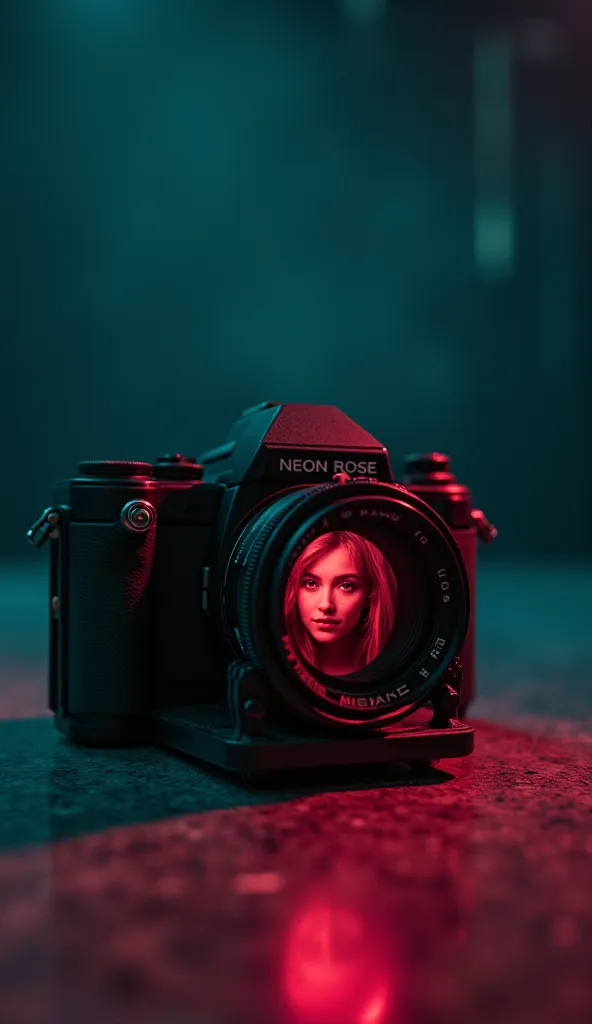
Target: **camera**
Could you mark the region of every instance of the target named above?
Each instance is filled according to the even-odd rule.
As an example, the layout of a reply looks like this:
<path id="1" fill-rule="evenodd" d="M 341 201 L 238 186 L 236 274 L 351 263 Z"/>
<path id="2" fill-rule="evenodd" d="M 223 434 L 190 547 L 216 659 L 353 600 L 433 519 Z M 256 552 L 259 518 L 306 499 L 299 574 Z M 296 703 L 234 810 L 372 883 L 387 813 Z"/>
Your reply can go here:
<path id="1" fill-rule="evenodd" d="M 49 704 L 57 728 L 73 743 L 98 746 L 155 743 L 246 776 L 275 770 L 399 761 L 420 763 L 471 753 L 474 734 L 463 718 L 474 694 L 474 645 L 477 538 L 491 540 L 497 532 L 472 505 L 470 491 L 451 474 L 448 457 L 438 453 L 408 456 L 402 482 L 395 482 L 386 448 L 336 407 L 266 402 L 242 412 L 225 443 L 196 458 L 165 454 L 152 463 L 128 461 L 82 461 L 75 477 L 55 484 L 52 504 L 27 533 L 37 548 L 50 540 L 50 594 Z"/>

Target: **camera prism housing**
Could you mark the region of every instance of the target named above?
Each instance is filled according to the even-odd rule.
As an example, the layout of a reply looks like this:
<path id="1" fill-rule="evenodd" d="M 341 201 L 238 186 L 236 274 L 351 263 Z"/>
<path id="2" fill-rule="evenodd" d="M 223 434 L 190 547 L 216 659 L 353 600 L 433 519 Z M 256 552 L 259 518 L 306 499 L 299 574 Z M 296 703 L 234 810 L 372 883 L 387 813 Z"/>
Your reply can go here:
<path id="1" fill-rule="evenodd" d="M 387 450 L 360 426 L 332 406 L 264 403 L 243 412 L 225 443 L 195 459 L 178 455 L 163 456 L 154 463 L 111 461 L 82 462 L 76 477 L 56 484 L 52 503 L 27 534 L 37 547 L 50 540 L 50 637 L 49 702 L 57 726 L 73 743 L 103 746 L 156 742 L 244 775 L 275 770 L 396 761 L 429 761 L 471 753 L 474 731 L 461 720 L 474 695 L 474 641 L 477 538 L 491 539 L 496 531 L 472 505 L 470 491 L 453 478 L 446 455 L 409 456 L 403 485 L 394 481 Z"/>

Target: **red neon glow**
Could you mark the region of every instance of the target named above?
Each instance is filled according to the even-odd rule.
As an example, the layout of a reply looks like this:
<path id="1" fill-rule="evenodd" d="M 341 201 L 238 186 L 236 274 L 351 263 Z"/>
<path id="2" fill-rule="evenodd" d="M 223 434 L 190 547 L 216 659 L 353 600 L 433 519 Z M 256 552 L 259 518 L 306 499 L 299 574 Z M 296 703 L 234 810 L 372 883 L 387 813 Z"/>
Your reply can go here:
<path id="1" fill-rule="evenodd" d="M 356 910 L 321 897 L 301 911 L 291 924 L 284 958 L 283 990 L 293 1018 L 300 1023 L 329 1024 L 382 1024 L 392 1003 L 394 971 L 396 967 L 383 939 Z"/>
<path id="2" fill-rule="evenodd" d="M 375 994 L 362 1012 L 359 1019 L 359 1024 L 379 1024 L 383 1019 L 387 1004 L 387 998 L 388 994 L 385 988 Z"/>

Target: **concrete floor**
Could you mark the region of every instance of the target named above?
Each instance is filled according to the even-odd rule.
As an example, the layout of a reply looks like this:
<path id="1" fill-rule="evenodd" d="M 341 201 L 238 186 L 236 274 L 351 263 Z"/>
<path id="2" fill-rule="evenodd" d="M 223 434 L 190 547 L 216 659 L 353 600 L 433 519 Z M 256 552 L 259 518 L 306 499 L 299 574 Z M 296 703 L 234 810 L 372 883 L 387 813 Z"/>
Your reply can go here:
<path id="1" fill-rule="evenodd" d="M 0 1023 L 145 1021 L 149 1024 L 297 1024 L 463 1024 L 572 1024 L 592 1020 L 589 968 L 592 951 L 592 675 L 589 650 L 592 633 L 592 567 L 487 567 L 480 579 L 480 670 L 476 753 L 415 778 L 395 772 L 387 783 L 371 773 L 292 782 L 289 788 L 246 790 L 221 774 L 155 749 L 105 751 L 72 749 L 58 736 L 45 709 L 45 565 L 0 569 Z"/>

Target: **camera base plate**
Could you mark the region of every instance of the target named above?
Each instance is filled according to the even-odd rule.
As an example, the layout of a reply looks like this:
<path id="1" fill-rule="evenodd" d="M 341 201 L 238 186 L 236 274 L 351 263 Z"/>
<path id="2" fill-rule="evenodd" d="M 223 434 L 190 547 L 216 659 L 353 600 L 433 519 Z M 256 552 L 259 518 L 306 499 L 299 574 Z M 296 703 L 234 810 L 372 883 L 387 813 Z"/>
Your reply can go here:
<path id="1" fill-rule="evenodd" d="M 336 736 L 301 734 L 274 725 L 262 736 L 236 738 L 227 712 L 218 707 L 192 707 L 161 708 L 150 716 L 152 740 L 158 745 L 173 749 L 229 771 L 247 774 L 354 765 L 383 764 L 397 762 L 425 762 L 468 755 L 474 748 L 474 729 L 454 719 L 448 728 L 429 727 L 424 720 L 419 722 L 405 720 L 376 733 L 353 737 L 341 733 Z"/>

